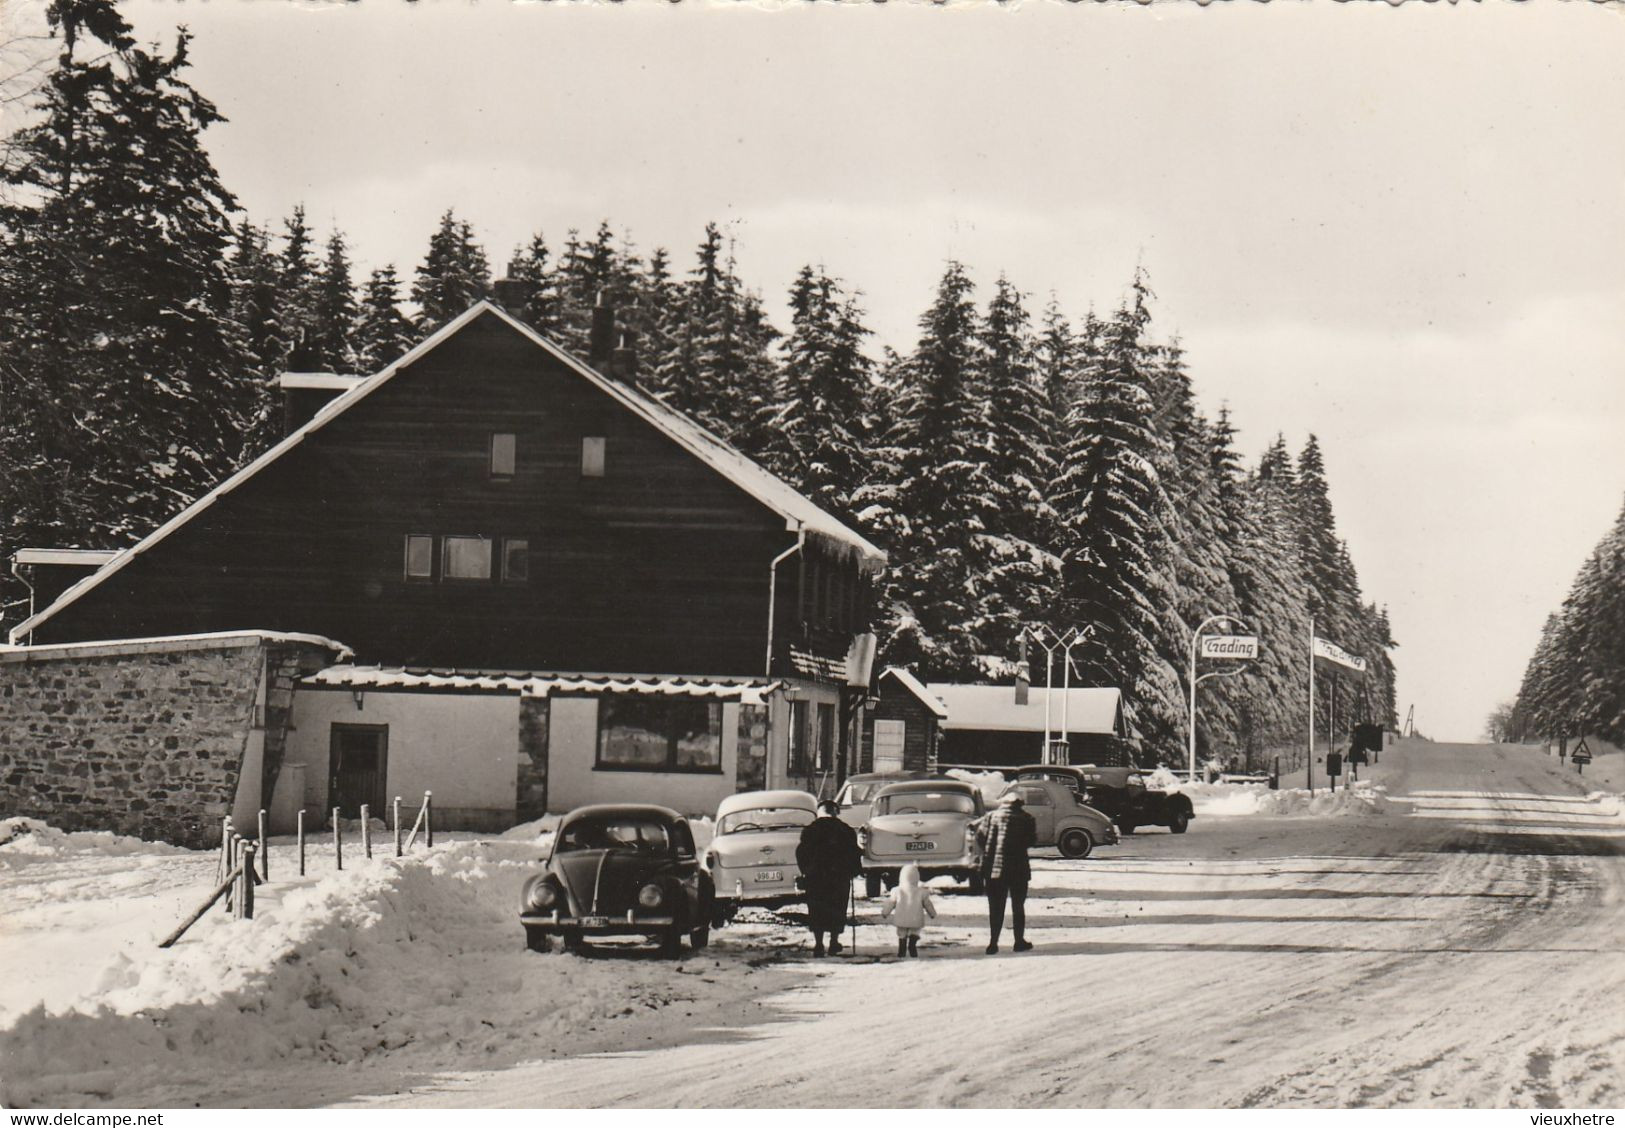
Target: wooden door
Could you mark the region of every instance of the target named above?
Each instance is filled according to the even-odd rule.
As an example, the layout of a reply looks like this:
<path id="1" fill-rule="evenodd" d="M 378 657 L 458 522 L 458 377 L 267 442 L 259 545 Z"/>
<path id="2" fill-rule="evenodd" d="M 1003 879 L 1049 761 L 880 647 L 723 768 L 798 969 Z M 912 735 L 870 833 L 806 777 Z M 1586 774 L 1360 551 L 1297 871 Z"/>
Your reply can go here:
<path id="1" fill-rule="evenodd" d="M 359 809 L 363 804 L 370 805 L 370 817 L 387 819 L 387 726 L 335 724 L 331 728 L 329 806 L 339 808 L 343 819 L 359 818 Z"/>

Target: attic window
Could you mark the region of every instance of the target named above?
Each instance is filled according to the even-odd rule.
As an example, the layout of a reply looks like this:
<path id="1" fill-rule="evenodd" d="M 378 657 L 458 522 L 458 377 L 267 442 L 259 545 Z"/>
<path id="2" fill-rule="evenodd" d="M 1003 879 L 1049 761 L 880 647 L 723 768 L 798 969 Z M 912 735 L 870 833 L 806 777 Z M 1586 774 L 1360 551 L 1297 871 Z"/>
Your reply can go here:
<path id="1" fill-rule="evenodd" d="M 516 435 L 512 433 L 492 433 L 490 437 L 490 476 L 494 479 L 510 478 L 515 474 L 516 456 Z"/>
<path id="2" fill-rule="evenodd" d="M 600 436 L 591 436 L 582 438 L 582 450 L 581 477 L 603 477 L 605 473 L 605 438 Z"/>

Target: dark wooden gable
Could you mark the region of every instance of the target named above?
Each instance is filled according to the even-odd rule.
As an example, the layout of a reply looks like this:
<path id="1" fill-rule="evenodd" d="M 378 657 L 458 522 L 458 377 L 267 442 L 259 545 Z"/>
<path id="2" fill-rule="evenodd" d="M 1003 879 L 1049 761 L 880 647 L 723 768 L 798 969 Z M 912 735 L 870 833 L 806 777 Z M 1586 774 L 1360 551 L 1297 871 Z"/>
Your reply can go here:
<path id="1" fill-rule="evenodd" d="M 311 632 L 344 641 L 365 663 L 760 675 L 765 658 L 769 561 L 796 541 L 785 519 L 488 311 L 254 474 L 35 630 L 35 643 L 250 628 Z M 520 583 L 406 579 L 407 534 L 489 536 L 527 540 L 529 578 Z M 490 471 L 490 435 L 500 431 L 517 436 L 513 477 L 494 480 Z M 795 630 L 794 568 L 781 568 L 778 630 Z M 584 477 L 582 438 L 605 439 L 604 476 Z"/>

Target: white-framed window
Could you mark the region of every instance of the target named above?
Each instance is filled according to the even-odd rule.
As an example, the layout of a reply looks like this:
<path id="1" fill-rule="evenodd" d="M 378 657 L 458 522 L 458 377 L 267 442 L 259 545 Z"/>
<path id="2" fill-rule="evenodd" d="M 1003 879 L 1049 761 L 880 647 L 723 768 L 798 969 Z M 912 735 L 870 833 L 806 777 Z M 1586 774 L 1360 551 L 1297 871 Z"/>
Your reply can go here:
<path id="1" fill-rule="evenodd" d="M 509 478 L 514 475 L 516 464 L 516 435 L 512 433 L 492 433 L 490 437 L 490 477 L 495 478 Z"/>
<path id="2" fill-rule="evenodd" d="M 605 473 L 605 438 L 601 436 L 585 436 L 582 440 L 581 477 L 603 477 Z"/>
<path id="3" fill-rule="evenodd" d="M 902 720 L 875 719 L 873 734 L 873 772 L 899 772 L 904 770 L 904 751 L 906 731 L 906 722 Z"/>
<path id="4" fill-rule="evenodd" d="M 501 579 L 508 583 L 519 583 L 528 582 L 529 577 L 528 558 L 528 538 L 503 538 Z"/>
<path id="5" fill-rule="evenodd" d="M 407 580 L 425 581 L 433 579 L 434 539 L 432 535 L 420 534 L 408 534 L 405 539 L 404 575 Z"/>
<path id="6" fill-rule="evenodd" d="M 447 580 L 490 580 L 492 576 L 493 550 L 492 540 L 486 537 L 457 535 L 444 537 L 442 543 L 442 577 Z"/>

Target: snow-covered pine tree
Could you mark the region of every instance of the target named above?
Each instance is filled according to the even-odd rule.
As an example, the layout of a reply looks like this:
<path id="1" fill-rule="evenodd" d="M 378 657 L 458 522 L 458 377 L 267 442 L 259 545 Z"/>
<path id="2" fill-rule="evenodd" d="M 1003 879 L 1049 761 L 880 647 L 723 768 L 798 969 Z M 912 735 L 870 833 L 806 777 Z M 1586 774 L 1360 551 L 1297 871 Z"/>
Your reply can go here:
<path id="1" fill-rule="evenodd" d="M 1052 549 L 1058 519 L 1048 499 L 1057 470 L 1052 444 L 1059 427 L 1051 409 L 1050 390 L 1039 370 L 1039 350 L 1020 292 L 1001 275 L 980 324 L 982 368 L 979 380 L 987 399 L 989 475 L 994 494 L 983 545 L 991 566 L 986 579 L 988 598 L 982 635 L 991 673 L 1002 673 L 1017 661 L 1022 627 L 1049 619 L 1059 590 L 1060 560 Z M 1047 356 L 1053 365 L 1060 358 Z"/>
<path id="2" fill-rule="evenodd" d="M 226 269 L 235 201 L 221 184 L 199 136 L 221 116 L 185 79 L 190 39 L 183 30 L 168 55 L 136 47 L 128 25 L 109 0 L 55 0 L 47 10 L 48 23 L 62 50 L 38 92 L 36 120 L 8 137 L 0 179 L 9 190 L 0 213 L 0 381 L 0 522 L 0 555 L 22 544 L 116 546 L 142 535 L 230 470 L 260 394 L 230 315 L 232 292 Z"/>
<path id="3" fill-rule="evenodd" d="M 342 232 L 334 231 L 327 241 L 325 258 L 317 273 L 312 344 L 312 353 L 318 370 L 343 374 L 354 374 L 359 370 L 360 360 L 354 335 L 358 311 L 347 245 Z"/>
<path id="4" fill-rule="evenodd" d="M 429 332 L 466 311 L 471 305 L 488 296 L 490 289 L 490 272 L 486 255 L 475 239 L 470 223 L 458 220 L 453 209 L 447 209 L 429 243 L 424 261 L 417 269 L 411 293 L 412 299 L 419 309 L 418 324 L 423 331 Z"/>
<path id="5" fill-rule="evenodd" d="M 999 492 L 993 479 L 988 400 L 982 380 L 985 363 L 971 280 L 961 263 L 950 261 L 939 283 L 935 299 L 920 321 L 921 334 L 914 352 L 892 370 L 891 424 L 879 462 L 888 472 L 859 491 L 863 517 L 891 555 L 879 611 L 882 647 L 889 663 L 905 665 L 928 677 L 974 681 L 1010 660 L 1001 643 L 989 644 L 990 599 L 987 578 L 992 570 L 986 531 L 996 525 Z"/>
<path id="6" fill-rule="evenodd" d="M 1157 655 L 1158 613 L 1154 593 L 1162 567 L 1159 523 L 1168 503 L 1155 467 L 1166 455 L 1154 422 L 1154 359 L 1147 337 L 1149 291 L 1142 276 L 1136 275 L 1129 298 L 1100 329 L 1097 353 L 1092 357 L 1067 426 L 1068 439 L 1053 501 L 1062 523 L 1063 595 L 1059 610 L 1061 624 L 1094 627 L 1090 641 L 1072 652 L 1086 684 L 1120 687 L 1135 704 L 1147 736 L 1155 743 L 1173 743 L 1179 692 Z"/>
<path id="7" fill-rule="evenodd" d="M 393 263 L 371 271 L 359 308 L 354 334 L 354 341 L 358 356 L 359 371 L 371 375 L 395 361 L 415 344 L 419 334 L 402 312 L 400 306 L 400 281 Z"/>
<path id="8" fill-rule="evenodd" d="M 284 362 L 291 371 L 320 371 L 317 343 L 320 293 L 320 271 L 314 255 L 314 239 L 306 221 L 305 208 L 300 203 L 284 222 L 284 239 L 278 265 L 278 319 L 289 346 Z"/>
<path id="9" fill-rule="evenodd" d="M 773 402 L 764 409 L 762 457 L 768 466 L 828 511 L 846 520 L 854 519 L 853 496 L 865 477 L 870 424 L 867 413 L 873 365 L 862 349 L 868 333 L 855 297 L 846 295 L 838 281 L 810 266 L 803 266 L 790 291 L 791 331 L 782 343 L 782 358 Z"/>
<path id="10" fill-rule="evenodd" d="M 563 343 L 562 325 L 563 313 L 558 283 L 550 264 L 550 251 L 542 233 L 537 231 L 526 244 L 515 248 L 507 267 L 507 278 L 528 284 L 530 291 L 523 309 L 510 311 L 545 337 Z"/>

